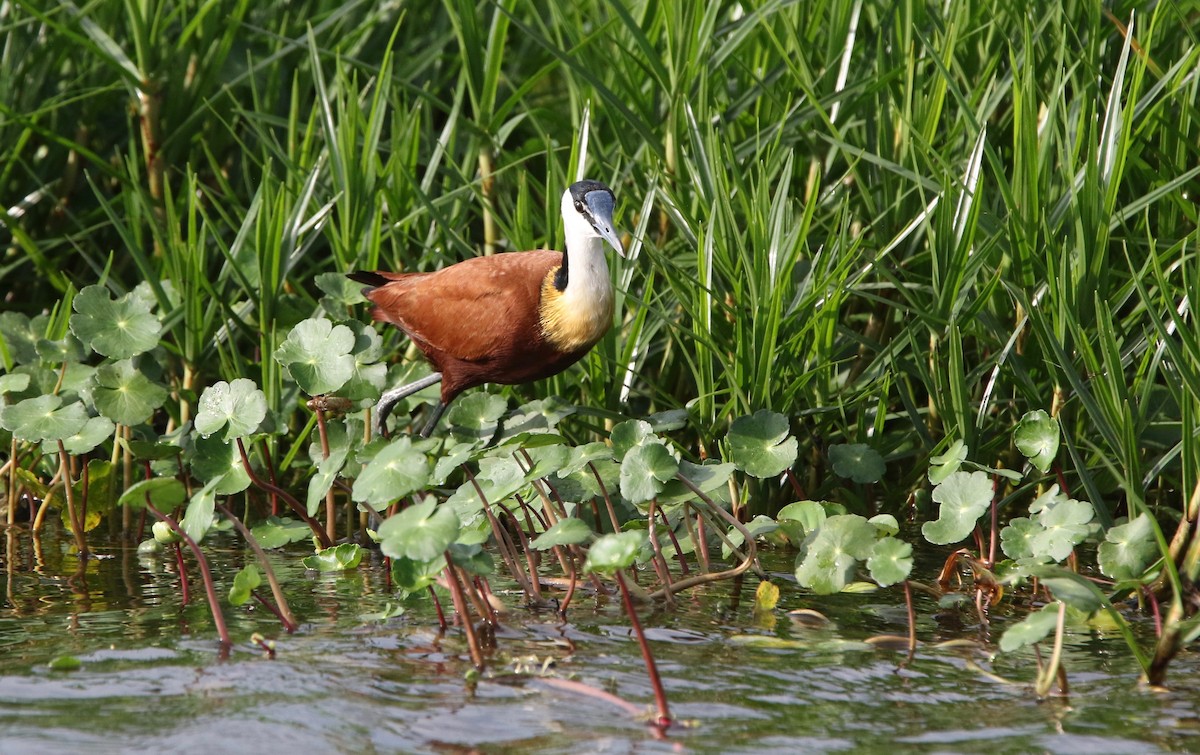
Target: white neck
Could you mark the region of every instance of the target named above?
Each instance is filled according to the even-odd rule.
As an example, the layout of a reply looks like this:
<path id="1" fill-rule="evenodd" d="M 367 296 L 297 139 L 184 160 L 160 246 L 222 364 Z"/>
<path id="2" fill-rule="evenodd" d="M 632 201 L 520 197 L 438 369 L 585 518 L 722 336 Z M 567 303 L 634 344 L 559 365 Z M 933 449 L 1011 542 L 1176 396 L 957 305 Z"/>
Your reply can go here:
<path id="1" fill-rule="evenodd" d="M 612 286 L 603 246 L 604 242 L 587 221 L 574 211 L 569 194 L 563 197 L 563 214 L 566 235 L 567 271 L 567 287 L 563 292 L 564 304 L 583 310 L 597 308 L 607 311 L 613 297 Z"/>

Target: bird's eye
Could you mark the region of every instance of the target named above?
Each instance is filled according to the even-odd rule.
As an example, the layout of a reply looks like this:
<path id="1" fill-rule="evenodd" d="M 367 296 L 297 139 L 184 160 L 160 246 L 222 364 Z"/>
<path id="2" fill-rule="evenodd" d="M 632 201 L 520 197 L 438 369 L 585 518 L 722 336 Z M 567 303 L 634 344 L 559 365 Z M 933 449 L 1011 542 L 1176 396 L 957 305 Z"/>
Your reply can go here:
<path id="1" fill-rule="evenodd" d="M 577 212 L 584 213 L 584 206 L 582 202 L 577 199 L 574 203 L 574 207 Z"/>

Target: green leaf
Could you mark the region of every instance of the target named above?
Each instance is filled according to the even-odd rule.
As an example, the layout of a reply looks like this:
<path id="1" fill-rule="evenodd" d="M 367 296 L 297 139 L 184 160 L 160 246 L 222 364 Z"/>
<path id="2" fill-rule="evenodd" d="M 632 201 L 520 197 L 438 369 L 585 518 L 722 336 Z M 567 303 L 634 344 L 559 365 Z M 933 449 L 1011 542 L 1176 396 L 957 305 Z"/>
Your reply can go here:
<path id="1" fill-rule="evenodd" d="M 0 395 L 11 393 L 19 393 L 26 390 L 30 383 L 31 379 L 29 375 L 24 373 L 0 375 Z"/>
<path id="2" fill-rule="evenodd" d="M 1013 432 L 1014 445 L 1043 473 L 1048 471 L 1056 456 L 1060 441 L 1060 431 L 1058 421 L 1043 410 L 1035 410 L 1027 413 L 1016 425 Z"/>
<path id="3" fill-rule="evenodd" d="M 491 575 L 495 569 L 494 561 L 490 553 L 483 549 L 482 544 L 478 543 L 465 544 L 456 542 L 451 544 L 448 549 L 452 563 L 472 574 L 483 576 Z"/>
<path id="4" fill-rule="evenodd" d="M 112 299 L 107 288 L 99 285 L 92 285 L 81 290 L 74 298 L 72 305 L 75 312 L 70 318 L 70 329 L 80 340 L 101 355 L 118 360 L 132 357 L 150 350 L 157 344 L 163 325 L 151 312 L 151 304 L 131 292 L 116 300 Z"/>
<path id="5" fill-rule="evenodd" d="M 204 438 L 224 430 L 223 440 L 230 441 L 255 433 L 266 416 L 267 404 L 263 393 L 251 379 L 239 378 L 230 383 L 220 381 L 204 390 L 198 402 L 198 412 L 194 422 L 194 429 Z"/>
<path id="6" fill-rule="evenodd" d="M 82 455 L 90 452 L 113 435 L 115 427 L 112 421 L 105 417 L 90 417 L 78 431 L 63 439 L 64 450 L 70 455 Z M 43 453 L 57 453 L 57 443 L 50 441 L 43 441 Z"/>
<path id="7" fill-rule="evenodd" d="M 69 655 L 56 656 L 48 662 L 47 667 L 53 671 L 73 671 L 82 668 L 82 663 L 77 657 Z"/>
<path id="8" fill-rule="evenodd" d="M 564 478 L 585 469 L 589 463 L 604 460 L 609 460 L 613 458 L 613 451 L 605 442 L 593 442 L 582 445 L 570 447 L 570 457 L 557 474 Z"/>
<path id="9" fill-rule="evenodd" d="M 9 406 L 0 407 L 0 427 L 10 431 L 19 440 L 36 443 L 68 439 L 83 429 L 89 419 L 82 404 L 76 401 L 64 406 L 62 396 L 47 394 L 24 400 Z"/>
<path id="10" fill-rule="evenodd" d="M 654 442 L 636 446 L 626 453 L 621 463 L 620 486 L 622 496 L 634 504 L 641 503 L 651 500 L 663 490 L 664 483 L 673 478 L 678 470 L 678 462 L 666 447 L 660 443 Z"/>
<path id="11" fill-rule="evenodd" d="M 885 587 L 907 579 L 913 566 L 912 545 L 893 537 L 884 537 L 875 543 L 867 560 L 867 566 L 872 579 L 881 586 Z"/>
<path id="12" fill-rule="evenodd" d="M 610 434 L 613 457 L 620 462 L 629 451 L 648 442 L 660 443 L 654 433 L 650 424 L 641 420 L 627 420 L 614 426 Z"/>
<path id="13" fill-rule="evenodd" d="M 1094 585 L 1087 582 L 1085 578 L 1079 575 L 1073 577 L 1061 576 L 1045 576 L 1041 578 L 1042 585 L 1049 589 L 1055 598 L 1065 603 L 1070 607 L 1087 614 L 1093 613 L 1102 607 L 1103 601 Z"/>
<path id="14" fill-rule="evenodd" d="M 772 519 L 764 515 L 757 515 L 749 522 L 744 525 L 752 537 L 756 539 L 777 530 L 780 526 Z M 728 558 L 732 552 L 731 546 L 738 547 L 744 543 L 745 537 L 740 530 L 734 528 L 727 534 L 728 542 L 722 544 L 722 558 Z"/>
<path id="15" fill-rule="evenodd" d="M 118 505 L 139 508 L 144 506 L 147 494 L 155 508 L 161 512 L 167 513 L 185 500 L 186 492 L 183 483 L 175 478 L 157 477 L 147 480 L 139 481 L 125 490 L 118 500 Z"/>
<path id="16" fill-rule="evenodd" d="M 646 540 L 645 531 L 630 531 L 603 535 L 589 547 L 583 573 L 592 573 L 611 574 L 617 570 L 632 566 L 642 545 Z"/>
<path id="17" fill-rule="evenodd" d="M 246 603 L 251 597 L 251 592 L 260 585 L 262 580 L 257 566 L 249 563 L 236 574 L 229 592 L 229 603 L 234 606 L 240 606 Z"/>
<path id="18" fill-rule="evenodd" d="M 357 568 L 363 556 L 363 548 L 355 543 L 344 543 L 331 548 L 327 548 L 315 554 L 302 559 L 303 566 L 307 569 L 324 573 L 328 572 L 345 571 Z"/>
<path id="19" fill-rule="evenodd" d="M 952 474 L 933 490 L 932 497 L 935 502 L 941 504 L 937 521 L 927 522 L 922 526 L 922 535 L 931 543 L 941 545 L 956 543 L 966 538 L 974 528 L 977 520 L 987 509 L 993 498 L 993 485 L 988 475 L 978 471 L 969 473 L 960 471 Z"/>
<path id="20" fill-rule="evenodd" d="M 449 506 L 438 506 L 436 499 L 430 499 L 424 502 L 411 506 L 384 521 L 378 531 L 382 553 L 393 558 L 407 558 L 417 561 L 429 561 L 441 554 L 456 540 L 460 529 L 459 519 Z"/>
<path id="21" fill-rule="evenodd" d="M 789 435 L 789 424 L 786 416 L 767 410 L 759 410 L 752 415 L 740 417 L 733 422 L 726 438 L 730 451 L 730 460 L 741 470 L 754 477 L 765 478 L 775 477 L 794 464 L 798 453 L 798 441 Z"/>
<path id="22" fill-rule="evenodd" d="M 1059 604 L 1055 602 L 1047 605 L 1006 630 L 1000 640 L 1000 649 L 1004 652 L 1011 652 L 1025 646 L 1031 645 L 1044 639 L 1054 631 L 1058 622 Z"/>
<path id="23" fill-rule="evenodd" d="M 340 391 L 341 395 L 353 401 L 376 400 L 386 385 L 387 366 L 379 362 L 383 354 L 383 339 L 375 328 L 365 322 L 351 321 L 343 324 L 354 332 L 353 363 L 353 374 Z"/>
<path id="24" fill-rule="evenodd" d="M 781 509 L 776 516 L 777 520 L 790 520 L 798 522 L 801 526 L 805 534 L 813 533 L 828 517 L 827 510 L 821 503 L 815 501 L 807 500 L 789 504 Z"/>
<path id="25" fill-rule="evenodd" d="M 284 518 L 270 517 L 264 523 L 252 528 L 252 534 L 262 548 L 269 549 L 278 548 L 291 543 L 306 540 L 312 535 L 312 531 L 306 523 L 289 517 Z"/>
<path id="26" fill-rule="evenodd" d="M 179 523 L 180 528 L 198 544 L 213 524 L 216 498 L 215 485 L 210 483 L 194 493 L 188 504 L 184 517 Z"/>
<path id="27" fill-rule="evenodd" d="M 1054 503 L 1042 509 L 1038 516 L 1038 522 L 1043 529 L 1040 533 L 1035 534 L 1031 542 L 1031 548 L 1035 557 L 1044 555 L 1056 562 L 1066 559 L 1075 546 L 1085 539 L 1090 529 L 1087 525 L 1094 516 L 1094 509 L 1090 503 L 1071 499 Z"/>
<path id="28" fill-rule="evenodd" d="M 547 550 L 557 546 L 578 544 L 587 541 L 593 534 L 589 526 L 578 518 L 570 517 L 561 519 L 530 543 L 530 547 L 539 550 Z"/>
<path id="29" fill-rule="evenodd" d="M 355 360 L 351 353 L 355 345 L 355 333 L 345 325 L 335 325 L 324 316 L 302 320 L 292 328 L 285 340 L 274 353 L 275 360 L 285 368 L 303 392 L 311 396 L 333 393 L 339 390 L 355 375 Z"/>
<path id="30" fill-rule="evenodd" d="M 961 465 L 967 458 L 968 448 L 961 440 L 955 440 L 944 454 L 936 456 L 930 458 L 930 468 L 928 472 L 928 480 L 935 485 L 939 484 L 952 474 L 958 471 Z"/>
<path id="31" fill-rule="evenodd" d="M 391 571 L 393 582 L 401 589 L 410 593 L 422 590 L 436 583 L 438 576 L 446 566 L 444 558 L 440 553 L 438 557 L 425 561 L 419 561 L 403 557 L 393 557 L 391 564 Z"/>
<path id="32" fill-rule="evenodd" d="M 36 349 L 36 342 L 45 332 L 48 319 L 47 315 L 40 315 L 32 319 L 22 313 L 13 311 L 0 312 L 0 336 L 7 348 L 14 365 L 23 365 L 35 363 L 39 358 Z"/>
<path id="33" fill-rule="evenodd" d="M 136 425 L 148 420 L 154 411 L 161 406 L 168 396 L 166 388 L 150 380 L 135 367 L 132 360 L 127 359 L 98 367 L 96 374 L 96 386 L 92 393 L 97 411 L 120 425 Z"/>
<path id="34" fill-rule="evenodd" d="M 1152 522 L 1147 512 L 1142 514 L 1125 524 L 1113 527 L 1105 533 L 1105 542 L 1101 543 L 1098 549 L 1098 559 L 1101 572 L 1112 579 L 1120 581 L 1141 579 L 1148 566 L 1160 556 L 1154 536 Z"/>
<path id="35" fill-rule="evenodd" d="M 876 538 L 876 528 L 864 518 L 857 515 L 835 515 L 829 517 L 813 532 L 804 541 L 797 561 L 796 576 L 801 585 L 807 587 L 820 594 L 832 594 L 840 591 L 853 579 L 856 562 L 867 559 L 871 554 Z"/>
<path id="36" fill-rule="evenodd" d="M 366 503 L 378 512 L 393 502 L 423 488 L 428 484 L 432 469 L 430 461 L 424 452 L 414 447 L 409 437 L 399 437 L 388 444 L 366 465 L 355 480 L 352 490 L 352 499 L 357 502 Z"/>
<path id="37" fill-rule="evenodd" d="M 1000 531 L 1001 543 L 1001 549 L 1008 558 L 1020 561 L 1034 557 L 1033 540 L 1043 529 L 1039 523 L 1027 517 L 1015 517 Z"/>
<path id="38" fill-rule="evenodd" d="M 894 516 L 890 514 L 880 514 L 870 518 L 868 521 L 882 534 L 891 536 L 897 534 L 900 528 L 899 524 Z"/>
<path id="39" fill-rule="evenodd" d="M 485 445 L 491 441 L 499 427 L 499 420 L 504 414 L 507 408 L 507 403 L 500 395 L 484 392 L 475 392 L 457 400 L 447 412 L 447 420 L 450 425 L 451 434 L 457 439 L 465 441 L 472 441 L 479 445 Z"/>
<path id="40" fill-rule="evenodd" d="M 232 495 L 246 490 L 251 485 L 251 479 L 241 459 L 240 453 L 234 446 L 217 436 L 207 438 L 198 436 L 194 439 L 191 451 L 188 455 L 188 462 L 192 472 L 196 477 L 207 484 L 213 484 L 216 495 Z"/>
<path id="41" fill-rule="evenodd" d="M 860 443 L 856 444 L 834 444 L 829 447 L 829 454 L 833 469 L 838 475 L 861 484 L 877 482 L 884 474 L 885 466 L 882 456 L 868 445 Z"/>

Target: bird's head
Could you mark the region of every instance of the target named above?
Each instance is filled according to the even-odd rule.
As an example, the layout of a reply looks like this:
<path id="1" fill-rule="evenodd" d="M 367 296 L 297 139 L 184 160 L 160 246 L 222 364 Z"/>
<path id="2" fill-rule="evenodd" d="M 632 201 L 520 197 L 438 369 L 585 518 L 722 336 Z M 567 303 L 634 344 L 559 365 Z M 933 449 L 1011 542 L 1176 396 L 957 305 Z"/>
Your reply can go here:
<path id="1" fill-rule="evenodd" d="M 562 212 L 566 229 L 567 238 L 600 238 L 606 240 L 624 258 L 625 251 L 613 228 L 614 195 L 611 189 L 602 183 L 591 180 L 582 180 L 571 185 L 564 193 L 562 199 Z"/>

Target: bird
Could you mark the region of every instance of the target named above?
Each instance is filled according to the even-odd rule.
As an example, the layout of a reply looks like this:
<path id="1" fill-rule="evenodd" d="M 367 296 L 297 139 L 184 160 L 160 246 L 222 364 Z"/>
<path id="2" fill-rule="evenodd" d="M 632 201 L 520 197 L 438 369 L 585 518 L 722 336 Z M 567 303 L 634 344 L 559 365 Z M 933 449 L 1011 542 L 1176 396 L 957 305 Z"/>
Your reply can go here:
<path id="1" fill-rule="evenodd" d="M 613 226 L 615 194 L 600 181 L 582 180 L 570 185 L 562 195 L 561 208 L 566 240 L 564 252 L 545 249 L 470 258 L 432 272 L 354 271 L 347 277 L 364 285 L 363 294 L 372 305 L 372 320 L 397 326 L 422 352 L 434 371 L 428 376 L 384 392 L 376 406 L 375 434 L 387 436 L 387 419 L 397 401 L 440 382 L 440 399 L 420 434 L 425 439 L 431 435 L 448 405 L 463 391 L 487 383 L 511 385 L 529 383 L 558 374 L 582 358 L 605 335 L 613 320 L 614 295 L 603 243 L 607 242 L 623 258 L 626 252 Z"/>

